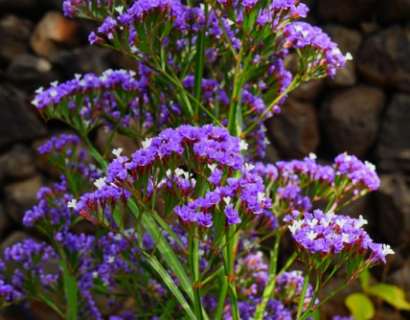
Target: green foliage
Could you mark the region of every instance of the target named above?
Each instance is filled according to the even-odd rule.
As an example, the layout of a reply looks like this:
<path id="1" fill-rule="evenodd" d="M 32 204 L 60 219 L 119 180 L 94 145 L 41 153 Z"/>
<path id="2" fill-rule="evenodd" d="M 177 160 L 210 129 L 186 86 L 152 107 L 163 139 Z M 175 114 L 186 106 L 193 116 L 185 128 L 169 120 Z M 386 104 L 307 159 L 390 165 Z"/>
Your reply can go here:
<path id="1" fill-rule="evenodd" d="M 410 304 L 405 298 L 405 292 L 400 288 L 396 286 L 389 284 L 384 283 L 380 283 L 375 285 L 368 288 L 368 293 L 373 296 L 379 298 L 388 303 L 398 310 L 410 310 Z"/>
<path id="2" fill-rule="evenodd" d="M 365 294 L 361 293 L 353 293 L 347 297 L 345 301 L 346 305 L 350 310 L 353 317 L 357 320 L 368 320 L 374 318 L 375 310 L 372 302 Z"/>

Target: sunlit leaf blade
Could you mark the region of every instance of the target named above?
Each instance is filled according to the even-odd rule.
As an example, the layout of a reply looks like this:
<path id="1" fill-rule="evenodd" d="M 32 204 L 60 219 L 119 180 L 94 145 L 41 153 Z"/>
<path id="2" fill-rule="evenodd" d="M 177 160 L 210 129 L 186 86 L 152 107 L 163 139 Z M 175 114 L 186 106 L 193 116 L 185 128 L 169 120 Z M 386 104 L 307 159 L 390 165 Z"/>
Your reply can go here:
<path id="1" fill-rule="evenodd" d="M 375 313 L 374 307 L 372 302 L 367 296 L 362 293 L 353 293 L 346 298 L 345 303 L 355 320 L 368 320 L 373 318 Z"/>
<path id="2" fill-rule="evenodd" d="M 410 304 L 405 298 L 405 292 L 400 288 L 396 286 L 384 283 L 379 284 L 375 285 L 368 288 L 368 293 L 381 299 L 388 303 L 394 307 L 399 310 L 410 310 Z"/>

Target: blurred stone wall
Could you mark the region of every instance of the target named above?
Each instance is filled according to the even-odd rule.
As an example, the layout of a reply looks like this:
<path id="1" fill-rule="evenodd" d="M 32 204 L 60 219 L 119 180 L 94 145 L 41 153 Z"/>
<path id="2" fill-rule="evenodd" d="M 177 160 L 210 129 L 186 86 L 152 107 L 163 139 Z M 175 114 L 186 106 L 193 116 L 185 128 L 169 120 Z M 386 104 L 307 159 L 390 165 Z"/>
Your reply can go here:
<path id="1" fill-rule="evenodd" d="M 339 46 L 343 53 L 350 52 L 354 58 L 334 78 L 306 83 L 292 93 L 279 115 L 267 122 L 271 143 L 267 160 L 301 158 L 312 152 L 318 153 L 319 161 L 330 162 L 339 152 L 348 152 L 375 163 L 382 180 L 380 190 L 342 211 L 353 216 L 364 215 L 369 221 L 369 231 L 374 239 L 392 244 L 398 254 L 390 259 L 387 267 L 372 269 L 373 281 L 386 281 L 403 287 L 410 301 L 410 62 L 410 0 L 305 0 L 312 10 L 306 20 L 323 28 Z M 36 203 L 36 193 L 40 187 L 57 179 L 58 175 L 38 157 L 35 148 L 48 137 L 69 130 L 59 123 L 51 122 L 44 124 L 30 104 L 34 90 L 41 86 L 47 87 L 51 81 L 64 81 L 79 73 L 94 72 L 98 74 L 109 68 L 133 68 L 133 62 L 112 51 L 88 45 L 87 36 L 97 25 L 88 21 L 75 21 L 64 18 L 61 13 L 61 0 L 0 0 L 0 250 L 30 235 L 31 231 L 22 229 L 21 220 L 24 212 Z M 327 314 L 347 314 L 343 304 L 345 295 L 360 288 L 356 284 L 346 289 L 325 308 Z M 379 319 L 410 319 L 409 314 L 399 314 L 385 306 Z M 114 141 L 131 152 L 137 147 L 133 141 L 118 139 Z M 40 319 L 53 319 L 42 307 L 33 308 Z M 94 137 L 97 145 L 104 146 L 104 134 L 98 131 Z M 297 58 L 291 55 L 285 64 L 293 71 Z M 20 319 L 31 319 L 28 314 L 23 313 Z"/>

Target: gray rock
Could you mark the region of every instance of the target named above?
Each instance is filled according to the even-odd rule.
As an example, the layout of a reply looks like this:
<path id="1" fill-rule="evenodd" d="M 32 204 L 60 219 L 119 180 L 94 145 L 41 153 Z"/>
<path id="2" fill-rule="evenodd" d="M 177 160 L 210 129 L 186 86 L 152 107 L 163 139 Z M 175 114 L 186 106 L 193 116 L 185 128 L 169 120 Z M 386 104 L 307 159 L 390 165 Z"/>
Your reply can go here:
<path id="1" fill-rule="evenodd" d="M 388 87 L 392 87 L 405 92 L 410 92 L 410 65 L 408 57 L 410 56 L 410 31 L 398 26 L 394 26 L 373 35 L 366 40 L 358 55 L 356 62 L 357 68 L 366 79 L 371 82 L 380 85 Z"/>
<path id="2" fill-rule="evenodd" d="M 8 152 L 0 156 L 0 184 L 7 180 L 19 180 L 31 177 L 36 173 L 33 156 L 28 148 L 23 145 L 16 145 Z"/>
<path id="3" fill-rule="evenodd" d="M 17 56 L 28 52 L 28 42 L 32 28 L 32 24 L 30 20 L 22 19 L 17 17 L 13 15 L 8 15 L 0 20 L 0 64 L 5 64 Z"/>
<path id="4" fill-rule="evenodd" d="M 322 127 L 326 138 L 335 153 L 347 152 L 361 157 L 365 155 L 375 142 L 377 133 L 379 128 L 379 119 L 384 104 L 385 96 L 383 91 L 375 87 L 363 86 L 359 86 L 347 90 L 336 93 L 325 101 L 320 112 Z"/>
<path id="5" fill-rule="evenodd" d="M 360 22 L 360 21 L 370 19 L 372 15 L 376 8 L 377 0 L 318 0 L 317 7 L 317 11 L 319 18 L 326 21 L 337 22 L 348 24 L 352 24 Z"/>
<path id="6" fill-rule="evenodd" d="M 38 200 L 36 196 L 39 189 L 43 186 L 43 182 L 41 176 L 37 175 L 25 181 L 11 183 L 6 185 L 4 190 L 5 206 L 7 213 L 12 220 L 17 223 L 21 223 L 25 213 L 28 210 L 38 203 Z"/>
<path id="7" fill-rule="evenodd" d="M 318 125 L 317 114 L 313 105 L 309 103 L 300 102 L 289 97 L 281 109 L 281 113 L 268 120 L 266 123 L 271 140 L 281 156 L 293 158 L 300 158 L 306 156 L 311 152 L 315 152 L 319 144 L 320 139 Z"/>
<path id="8" fill-rule="evenodd" d="M 397 246 L 410 240 L 410 190 L 404 177 L 399 175 L 380 175 L 381 183 L 380 187 L 376 194 L 377 196 L 377 207 L 379 211 L 378 224 L 378 229 L 385 240 L 393 246 Z M 410 243 L 408 243 L 406 247 L 410 247 Z"/>
<path id="9" fill-rule="evenodd" d="M 6 78 L 26 91 L 31 93 L 42 85 L 48 87 L 50 82 L 61 79 L 60 75 L 54 71 L 52 65 L 46 59 L 32 55 L 24 54 L 25 55 L 20 55 L 13 59 L 6 70 L 5 74 Z"/>
<path id="10" fill-rule="evenodd" d="M 376 149 L 376 157 L 378 162 L 378 166 L 383 170 L 391 172 L 405 171 L 410 173 L 410 95 L 405 94 L 395 93 L 392 98 L 383 117 Z"/>
<path id="11" fill-rule="evenodd" d="M 107 69 L 111 67 L 110 58 L 112 53 L 111 50 L 95 46 L 89 46 L 77 48 L 71 51 L 61 51 L 52 56 L 50 60 L 53 66 L 67 78 L 73 78 L 75 73 L 82 74 L 93 72 L 98 75 L 102 74 Z"/>
<path id="12" fill-rule="evenodd" d="M 3 149 L 17 142 L 30 141 L 45 135 L 47 131 L 44 125 L 38 118 L 27 109 L 18 91 L 10 87 L 0 86 L 0 149 Z"/>
<path id="13" fill-rule="evenodd" d="M 96 148 L 103 154 L 107 151 L 107 158 L 113 160 L 116 156 L 112 154 L 112 149 L 123 148 L 122 155 L 129 156 L 141 147 L 141 143 L 135 139 L 125 136 L 119 134 L 115 134 L 111 142 L 111 146 L 106 151 L 109 140 L 110 134 L 111 136 L 111 131 L 105 131 L 103 127 L 97 128 L 97 133 L 95 143 Z"/>
<path id="14" fill-rule="evenodd" d="M 410 19 L 410 0 L 390 0 L 388 1 L 380 1 L 377 12 L 377 17 L 379 22 L 383 24 L 390 24 L 400 22 L 408 22 Z"/>
<path id="15" fill-rule="evenodd" d="M 296 99 L 296 100 L 308 102 L 315 102 L 322 90 L 323 90 L 324 86 L 323 80 L 314 80 L 312 81 L 304 82 L 298 87 L 289 94 L 289 96 Z"/>

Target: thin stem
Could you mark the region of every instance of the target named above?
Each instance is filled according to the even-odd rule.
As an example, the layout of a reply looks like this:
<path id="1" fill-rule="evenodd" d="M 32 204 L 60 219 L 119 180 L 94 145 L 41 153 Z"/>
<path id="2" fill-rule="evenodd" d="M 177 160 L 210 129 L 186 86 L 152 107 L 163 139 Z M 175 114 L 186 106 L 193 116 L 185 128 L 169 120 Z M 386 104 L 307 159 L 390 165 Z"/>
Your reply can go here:
<path id="1" fill-rule="evenodd" d="M 202 320 L 203 318 L 201 299 L 200 287 L 198 286 L 197 281 L 199 277 L 199 240 L 197 236 L 198 231 L 195 228 L 195 233 L 190 232 L 188 236 L 188 250 L 189 264 L 191 272 L 191 280 L 193 284 L 194 296 L 194 311 L 196 316 L 198 320 Z"/>
<path id="2" fill-rule="evenodd" d="M 254 319 L 257 320 L 262 320 L 268 300 L 273 294 L 275 288 L 276 282 L 276 276 L 279 245 L 281 237 L 279 233 L 275 236 L 275 242 L 273 250 L 271 250 L 271 263 L 269 269 L 269 280 L 267 285 L 264 290 L 263 294 L 263 298 L 261 304 L 256 308 Z"/>
<path id="3" fill-rule="evenodd" d="M 299 320 L 301 320 L 301 315 L 304 303 L 304 301 L 305 297 L 309 282 L 311 271 L 311 267 L 305 277 L 302 290 L 300 297 L 300 298 L 297 311 L 297 315 L 296 319 Z"/>
<path id="4" fill-rule="evenodd" d="M 280 275 L 287 270 L 294 261 L 296 259 L 297 255 L 296 251 L 295 253 L 294 251 L 293 253 L 289 258 L 288 260 L 278 274 L 278 276 Z"/>
<path id="5" fill-rule="evenodd" d="M 309 306 L 303 315 L 302 314 L 301 320 L 302 320 L 306 319 L 311 312 L 312 307 L 313 307 L 318 295 L 321 288 L 321 275 L 317 274 L 316 285 L 314 293 L 310 302 Z"/>
<path id="6" fill-rule="evenodd" d="M 228 289 L 228 281 L 224 274 L 225 273 L 221 274 L 221 279 L 222 285 L 220 289 L 219 299 L 218 300 L 218 304 L 215 315 L 215 320 L 222 320 L 222 314 L 225 303 L 225 301 Z"/>
<path id="7" fill-rule="evenodd" d="M 299 82 L 299 78 L 295 77 L 292 82 L 285 91 L 280 94 L 265 110 L 258 118 L 251 123 L 243 133 L 243 137 L 250 133 L 253 129 L 259 122 L 263 120 L 266 115 L 282 98 L 295 88 L 298 82 Z"/>

